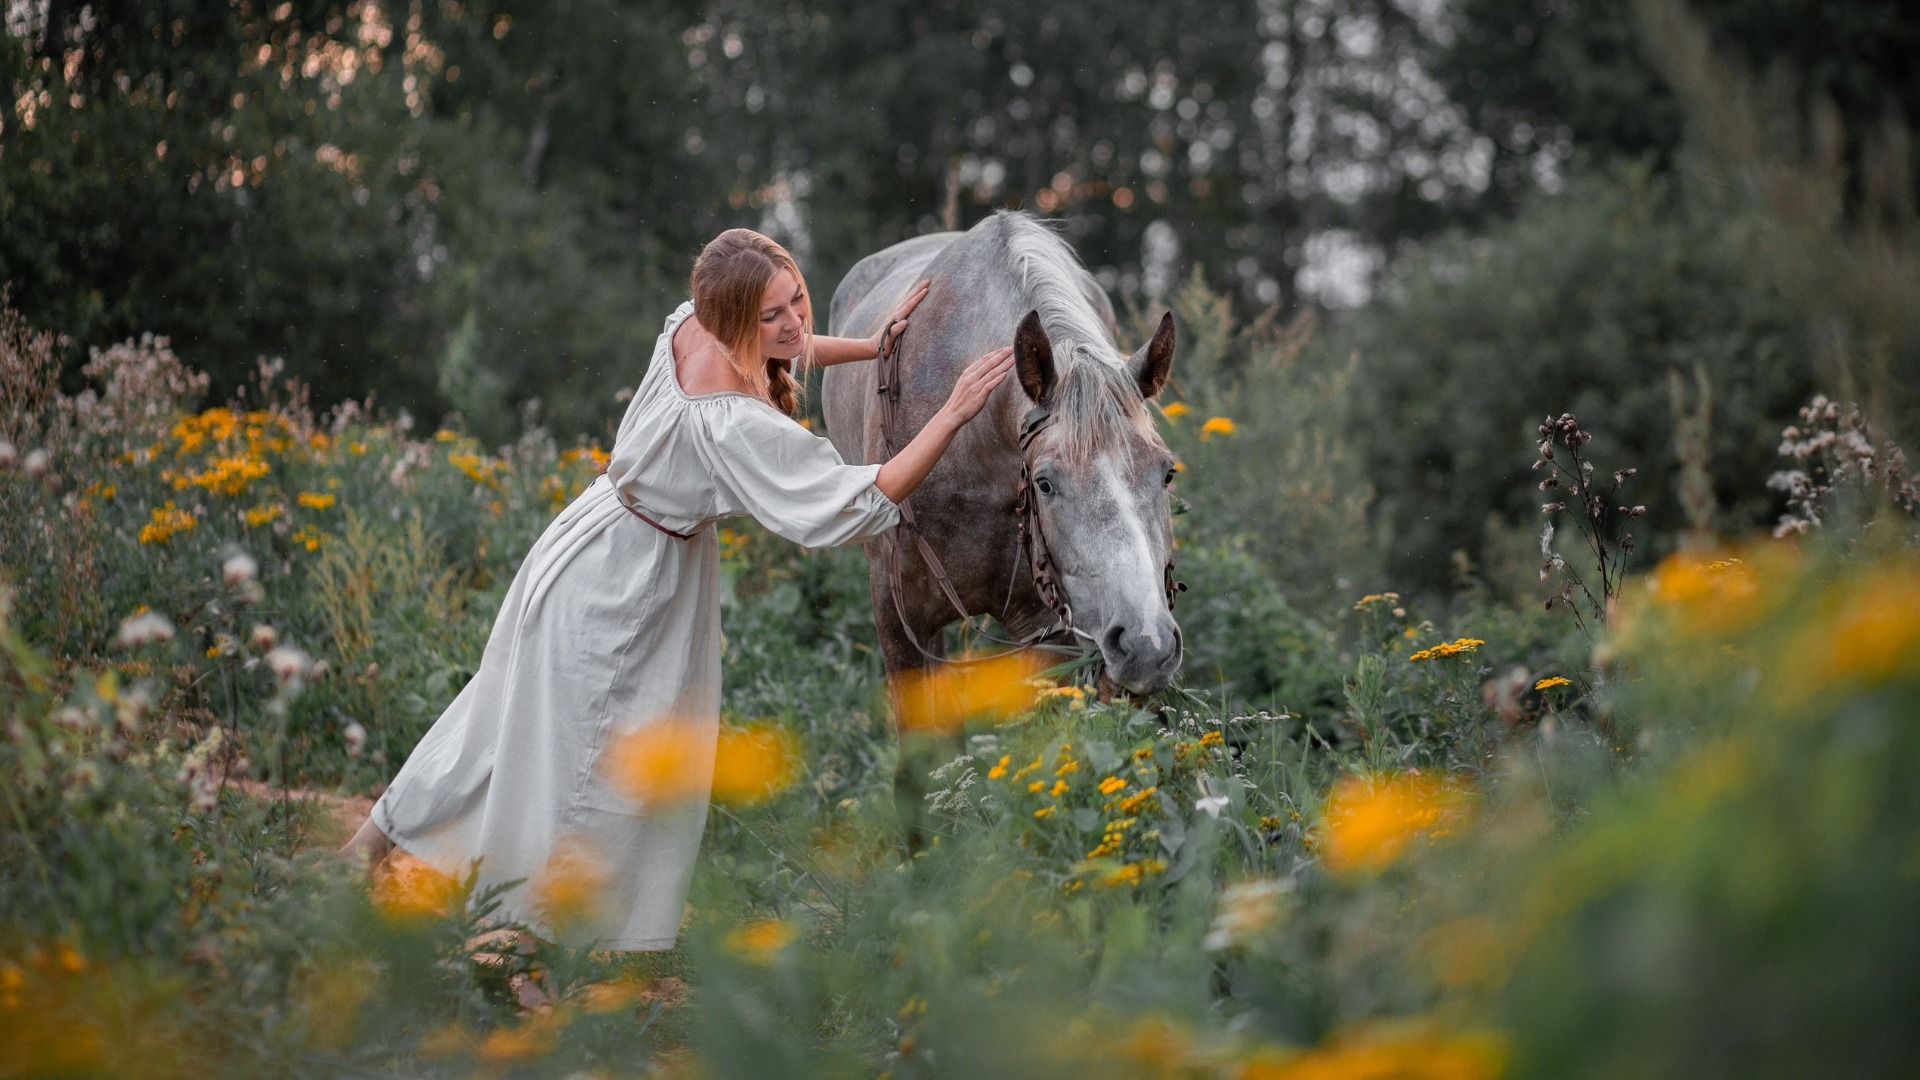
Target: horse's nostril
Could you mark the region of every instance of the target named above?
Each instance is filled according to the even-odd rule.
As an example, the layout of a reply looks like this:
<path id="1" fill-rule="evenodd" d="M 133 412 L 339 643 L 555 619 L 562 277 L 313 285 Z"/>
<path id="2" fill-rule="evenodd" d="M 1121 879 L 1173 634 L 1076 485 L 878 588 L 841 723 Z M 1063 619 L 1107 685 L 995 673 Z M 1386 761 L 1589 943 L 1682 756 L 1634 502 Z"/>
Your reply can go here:
<path id="1" fill-rule="evenodd" d="M 1102 636 L 1102 647 L 1109 655 L 1118 656 L 1124 656 L 1127 651 L 1124 644 L 1125 638 L 1125 628 L 1117 624 L 1109 627 Z"/>

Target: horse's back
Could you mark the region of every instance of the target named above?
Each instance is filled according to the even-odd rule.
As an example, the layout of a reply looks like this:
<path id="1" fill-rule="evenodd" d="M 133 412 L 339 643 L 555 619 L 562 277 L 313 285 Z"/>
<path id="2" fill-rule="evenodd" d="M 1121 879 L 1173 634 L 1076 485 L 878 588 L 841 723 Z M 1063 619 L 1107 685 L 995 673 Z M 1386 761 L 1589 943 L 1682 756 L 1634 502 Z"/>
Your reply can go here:
<path id="1" fill-rule="evenodd" d="M 829 312 L 829 334 L 858 337 L 870 336 L 912 283 L 922 277 L 927 266 L 962 233 L 948 232 L 913 237 L 863 258 L 850 269 L 834 292 Z M 867 462 L 866 415 L 875 382 L 872 364 L 829 367 L 822 379 L 822 405 L 828 437 L 845 461 Z"/>

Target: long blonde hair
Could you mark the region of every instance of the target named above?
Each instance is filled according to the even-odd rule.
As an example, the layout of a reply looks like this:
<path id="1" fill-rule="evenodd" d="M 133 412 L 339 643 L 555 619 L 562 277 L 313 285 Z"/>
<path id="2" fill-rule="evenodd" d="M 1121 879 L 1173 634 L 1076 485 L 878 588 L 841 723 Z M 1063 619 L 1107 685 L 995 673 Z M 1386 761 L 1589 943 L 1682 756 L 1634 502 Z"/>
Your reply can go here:
<path id="1" fill-rule="evenodd" d="M 782 245 L 758 232 L 742 227 L 725 231 L 705 246 L 695 262 L 690 282 L 696 320 L 728 350 L 736 369 L 758 395 L 786 414 L 797 412 L 803 387 L 785 362 L 761 354 L 759 315 L 766 289 L 781 271 L 791 272 L 804 292 L 805 280 L 791 255 Z M 804 325 L 804 347 L 798 363 L 803 367 L 812 363 L 813 331 L 810 301 Z"/>

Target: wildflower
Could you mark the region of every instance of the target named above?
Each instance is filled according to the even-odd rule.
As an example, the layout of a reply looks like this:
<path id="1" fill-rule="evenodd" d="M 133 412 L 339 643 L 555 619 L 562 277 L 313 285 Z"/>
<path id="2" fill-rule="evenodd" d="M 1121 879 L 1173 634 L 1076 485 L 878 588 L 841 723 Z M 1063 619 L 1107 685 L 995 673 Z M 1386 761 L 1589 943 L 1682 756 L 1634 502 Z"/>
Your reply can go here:
<path id="1" fill-rule="evenodd" d="M 1031 707 L 1036 694 L 1030 682 L 1039 668 L 1039 662 L 1024 650 L 933 671 L 908 675 L 895 683 L 902 729 L 943 732 L 957 731 L 968 718 L 983 717 L 997 723 Z"/>
<path id="2" fill-rule="evenodd" d="M 476 1057 L 486 1063 L 497 1065 L 531 1062 L 550 1051 L 556 1041 L 555 1022 L 552 1014 L 542 1015 L 536 1014 L 513 1026 L 498 1028 L 488 1032 L 474 1051 Z"/>
<path id="3" fill-rule="evenodd" d="M 296 502 L 301 506 L 316 510 L 327 510 L 335 504 L 337 498 L 333 494 L 302 491 L 296 494 Z"/>
<path id="4" fill-rule="evenodd" d="M 256 649 L 265 650 L 270 650 L 278 643 L 277 632 L 270 624 L 261 623 L 255 625 L 251 633 L 252 643 Z"/>
<path id="5" fill-rule="evenodd" d="M 258 527 L 269 523 L 283 516 L 285 511 L 283 505 L 276 503 L 270 503 L 256 506 L 243 511 L 243 521 L 250 527 Z"/>
<path id="6" fill-rule="evenodd" d="M 1184 403 L 1175 401 L 1166 404 L 1161 407 L 1161 412 L 1167 419 L 1176 421 L 1191 412 L 1190 407 Z"/>
<path id="7" fill-rule="evenodd" d="M 1139 810 L 1156 795 L 1159 786 L 1155 785 L 1144 788 L 1121 800 L 1118 804 L 1117 808 L 1121 813 L 1132 814 Z"/>
<path id="8" fill-rule="evenodd" d="M 1104 795 L 1110 795 L 1124 788 L 1128 782 L 1124 777 L 1111 776 L 1102 780 L 1098 786 L 1099 792 Z"/>
<path id="9" fill-rule="evenodd" d="M 326 537 L 325 533 L 309 525 L 302 525 L 291 534 L 290 542 L 304 546 L 308 551 L 315 551 L 320 547 Z"/>
<path id="10" fill-rule="evenodd" d="M 377 909 L 388 918 L 397 921 L 413 921 L 442 916 L 451 911 L 456 903 L 464 900 L 462 885 L 456 879 L 416 859 L 390 859 L 384 862 L 374 885 L 373 898 Z"/>
<path id="11" fill-rule="evenodd" d="M 259 571 L 259 565 L 256 559 L 247 552 L 241 551 L 228 556 L 222 563 L 222 583 L 229 588 L 234 588 L 256 579 Z"/>
<path id="12" fill-rule="evenodd" d="M 1195 801 L 1195 811 L 1206 813 L 1210 817 L 1217 819 L 1222 810 L 1226 809 L 1230 801 L 1229 795 L 1205 795 Z"/>
<path id="13" fill-rule="evenodd" d="M 439 429 L 433 435 L 434 441 L 446 443 L 458 441 L 460 437 L 457 433 L 447 429 Z"/>
<path id="14" fill-rule="evenodd" d="M 1417 774 L 1343 776 L 1329 797 L 1325 813 L 1324 864 L 1337 873 L 1381 871 L 1398 859 L 1412 840 L 1442 833 L 1461 813 L 1466 793 L 1458 783 Z"/>
<path id="15" fill-rule="evenodd" d="M 1460 638 L 1450 642 L 1444 643 L 1416 652 L 1408 658 L 1413 661 L 1422 661 L 1432 659 L 1450 658 L 1472 652 L 1486 643 L 1483 639 Z"/>
<path id="16" fill-rule="evenodd" d="M 1235 434 L 1236 426 L 1232 419 L 1222 416 L 1215 416 L 1209 418 L 1202 426 L 1200 430 L 1200 438 L 1204 441 L 1210 439 L 1214 434 L 1227 435 Z"/>
<path id="17" fill-rule="evenodd" d="M 723 727 L 717 738 L 711 796 L 714 801 L 737 805 L 755 803 L 770 797 L 790 785 L 800 767 L 800 750 L 792 735 L 777 723 L 762 722 L 742 727 Z"/>
<path id="18" fill-rule="evenodd" d="M 0 469 L 10 468 L 16 463 L 18 451 L 12 442 L 0 436 Z"/>
<path id="19" fill-rule="evenodd" d="M 367 729 L 356 720 L 349 720 L 344 727 L 342 733 L 346 751 L 350 757 L 357 758 L 361 755 L 368 737 Z"/>
<path id="20" fill-rule="evenodd" d="M 1568 678 L 1555 676 L 1540 679 L 1533 685 L 1536 692 L 1572 684 Z"/>
<path id="21" fill-rule="evenodd" d="M 175 635 L 175 626 L 166 616 L 154 611 L 142 609 L 121 622 L 115 638 L 116 643 L 125 648 L 136 648 L 153 643 L 164 643 Z"/>
<path id="22" fill-rule="evenodd" d="M 775 724 L 765 723 L 723 730 L 716 735 L 708 735 L 705 725 L 665 718 L 643 726 L 622 737 L 608 753 L 609 780 L 636 802 L 652 805 L 671 805 L 709 797 L 721 802 L 746 803 L 763 799 L 789 785 L 798 766 L 798 750 L 791 736 Z M 711 760 L 711 783 L 707 778 Z"/>
<path id="23" fill-rule="evenodd" d="M 1010 755 L 1003 755 L 998 761 L 988 772 L 988 779 L 995 780 L 1005 777 L 1008 773 L 1008 769 L 1011 759 Z"/>
<path id="24" fill-rule="evenodd" d="M 51 456 L 45 448 L 37 448 L 26 455 L 23 465 L 23 471 L 29 478 L 40 479 L 48 475 L 51 469 Z"/>
<path id="25" fill-rule="evenodd" d="M 534 885 L 535 904 L 551 923 L 558 925 L 578 924 L 593 919 L 609 879 L 605 867 L 584 841 L 574 837 L 565 837 L 556 847 Z"/>
<path id="26" fill-rule="evenodd" d="M 1099 883 L 1106 887 L 1117 887 L 1121 885 L 1136 887 L 1147 877 L 1164 873 L 1167 864 L 1162 860 L 1155 858 L 1147 858 L 1137 862 L 1125 863 L 1111 871 Z"/>
<path id="27" fill-rule="evenodd" d="M 756 921 L 730 931 L 724 939 L 724 946 L 733 954 L 752 963 L 766 965 L 771 963 L 775 955 L 792 943 L 797 936 L 797 928 L 790 921 L 771 919 Z"/>
<path id="28" fill-rule="evenodd" d="M 1054 770 L 1057 777 L 1063 777 L 1079 770 L 1079 763 L 1075 760 L 1071 759 L 1067 759 Z"/>
<path id="29" fill-rule="evenodd" d="M 1198 741 L 1200 747 L 1224 745 L 1224 735 L 1218 730 L 1211 730 L 1204 733 Z"/>
<path id="30" fill-rule="evenodd" d="M 1036 780 L 1028 784 L 1027 790 L 1031 793 L 1040 793 L 1045 787 L 1045 781 Z"/>
<path id="31" fill-rule="evenodd" d="M 1057 810 L 1056 806 L 1049 805 L 1036 810 L 1033 813 L 1034 818 L 1038 820 L 1044 820 L 1053 816 Z"/>
<path id="32" fill-rule="evenodd" d="M 172 500 L 167 500 L 163 505 L 152 510 L 149 523 L 141 528 L 138 538 L 141 544 L 164 543 L 178 533 L 190 531 L 196 527 L 197 521 L 192 512 L 178 508 Z"/>
<path id="33" fill-rule="evenodd" d="M 1397 592 L 1384 592 L 1379 594 L 1370 594 L 1363 597 L 1355 603 L 1354 610 L 1362 611 L 1374 606 L 1388 604 L 1397 605 L 1401 598 Z"/>
<path id="34" fill-rule="evenodd" d="M 1040 690 L 1037 699 L 1066 698 L 1071 704 L 1078 705 L 1083 703 L 1086 695 L 1083 688 L 1071 685 L 1063 685 Z"/>
<path id="35" fill-rule="evenodd" d="M 1506 1051 L 1504 1042 L 1494 1035 L 1448 1034 L 1432 1023 L 1403 1022 L 1377 1024 L 1335 1033 L 1325 1044 L 1290 1058 L 1249 1062 L 1239 1074 L 1242 1080 L 1341 1080 L 1360 1077 L 1391 1077 L 1397 1080 L 1495 1080 L 1505 1071 Z"/>
<path id="36" fill-rule="evenodd" d="M 311 669 L 312 661 L 307 653 L 295 646 L 287 645 L 279 645 L 271 648 L 266 657 L 268 667 L 283 685 L 290 685 L 305 677 Z"/>

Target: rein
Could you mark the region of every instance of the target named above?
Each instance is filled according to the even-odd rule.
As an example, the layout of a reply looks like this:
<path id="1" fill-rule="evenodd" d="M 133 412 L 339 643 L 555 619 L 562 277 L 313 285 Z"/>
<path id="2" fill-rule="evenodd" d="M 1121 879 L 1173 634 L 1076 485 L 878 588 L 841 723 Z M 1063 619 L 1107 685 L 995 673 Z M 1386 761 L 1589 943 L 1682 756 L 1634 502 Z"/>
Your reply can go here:
<path id="1" fill-rule="evenodd" d="M 912 629 L 904 609 L 900 534 L 903 530 L 913 539 L 922 559 L 955 612 L 970 630 L 992 642 L 1016 648 L 1047 647 L 1049 639 L 1070 635 L 1092 638 L 1073 625 L 1072 611 L 1060 583 L 1040 522 L 1026 454 L 1031 442 L 1051 422 L 1051 412 L 1045 404 L 1036 404 L 1023 416 L 1018 441 L 1023 458 L 1014 507 L 1018 525 L 1018 546 L 1038 595 L 1055 617 L 1054 622 L 1013 642 L 987 632 L 961 600 L 949 575 L 918 527 L 909 496 L 898 504 L 901 517 L 888 546 L 887 582 L 898 621 L 909 642 L 927 659 L 944 664 L 969 663 L 936 654 L 923 645 Z M 880 402 L 880 428 L 886 460 L 894 457 L 894 408 L 899 389 L 899 368 L 902 333 L 896 335 L 878 359 L 876 391 Z M 1169 609 L 1186 584 L 1175 580 L 1171 558 L 1165 566 L 1165 591 Z"/>

